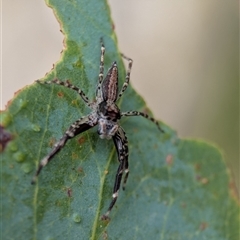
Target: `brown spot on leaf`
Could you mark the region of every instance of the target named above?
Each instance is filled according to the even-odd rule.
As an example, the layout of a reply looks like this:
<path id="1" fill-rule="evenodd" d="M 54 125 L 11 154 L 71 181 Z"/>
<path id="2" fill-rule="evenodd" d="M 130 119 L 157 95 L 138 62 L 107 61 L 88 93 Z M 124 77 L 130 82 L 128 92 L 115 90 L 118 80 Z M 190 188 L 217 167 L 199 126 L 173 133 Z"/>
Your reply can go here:
<path id="1" fill-rule="evenodd" d="M 202 222 L 199 227 L 199 228 L 202 232 L 204 230 L 208 227 L 208 223 L 204 222 Z"/>
<path id="2" fill-rule="evenodd" d="M 115 26 L 112 22 L 112 30 L 115 30 Z"/>
<path id="3" fill-rule="evenodd" d="M 56 139 L 55 138 L 51 138 L 49 142 L 49 146 L 52 147 L 53 147 L 56 141 Z"/>
<path id="4" fill-rule="evenodd" d="M 199 175 L 197 175 L 196 178 L 197 181 L 203 184 L 207 184 L 209 181 L 209 179 L 205 177 L 203 177 Z"/>
<path id="5" fill-rule="evenodd" d="M 57 93 L 58 97 L 62 98 L 64 95 L 62 92 L 59 92 Z"/>
<path id="6" fill-rule="evenodd" d="M 194 165 L 196 171 L 197 171 L 201 169 L 201 165 L 198 163 Z"/>
<path id="7" fill-rule="evenodd" d="M 206 184 L 210 181 L 206 178 L 201 178 L 201 182 L 202 184 Z"/>
<path id="8" fill-rule="evenodd" d="M 168 154 L 166 158 L 166 163 L 168 166 L 172 166 L 173 162 L 173 155 L 172 154 Z"/>
<path id="9" fill-rule="evenodd" d="M 85 138 L 84 137 L 80 137 L 78 140 L 78 142 L 80 145 L 84 143 L 85 142 Z"/>
<path id="10" fill-rule="evenodd" d="M 72 189 L 71 188 L 67 188 L 67 191 L 68 197 L 72 197 Z"/>
<path id="11" fill-rule="evenodd" d="M 200 181 L 201 177 L 200 175 L 197 175 L 196 178 L 197 181 Z"/>
<path id="12" fill-rule="evenodd" d="M 77 159 L 78 157 L 79 156 L 75 153 L 72 153 L 72 159 Z"/>
<path id="13" fill-rule="evenodd" d="M 186 208 L 187 206 L 185 202 L 182 202 L 181 205 L 182 208 Z"/>
<path id="14" fill-rule="evenodd" d="M 8 143 L 12 138 L 11 134 L 6 131 L 5 130 L 3 126 L 1 124 L 0 126 L 0 152 L 3 152 Z"/>
<path id="15" fill-rule="evenodd" d="M 231 181 L 229 184 L 229 186 L 230 192 L 235 199 L 239 200 L 239 193 L 236 185 L 234 181 Z"/>
<path id="16" fill-rule="evenodd" d="M 77 172 L 82 173 L 84 172 L 82 167 L 78 167 Z"/>

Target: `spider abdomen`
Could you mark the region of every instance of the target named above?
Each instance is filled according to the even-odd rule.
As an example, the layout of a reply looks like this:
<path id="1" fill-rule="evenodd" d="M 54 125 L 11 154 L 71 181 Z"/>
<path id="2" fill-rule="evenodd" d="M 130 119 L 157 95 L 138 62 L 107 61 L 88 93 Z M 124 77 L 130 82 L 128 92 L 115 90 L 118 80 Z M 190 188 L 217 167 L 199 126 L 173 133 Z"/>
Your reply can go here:
<path id="1" fill-rule="evenodd" d="M 107 100 L 114 102 L 117 100 L 118 86 L 118 71 L 117 64 L 118 63 L 114 62 L 113 63 L 110 69 L 109 69 L 107 74 L 102 84 L 102 94 L 104 101 L 108 101 Z"/>

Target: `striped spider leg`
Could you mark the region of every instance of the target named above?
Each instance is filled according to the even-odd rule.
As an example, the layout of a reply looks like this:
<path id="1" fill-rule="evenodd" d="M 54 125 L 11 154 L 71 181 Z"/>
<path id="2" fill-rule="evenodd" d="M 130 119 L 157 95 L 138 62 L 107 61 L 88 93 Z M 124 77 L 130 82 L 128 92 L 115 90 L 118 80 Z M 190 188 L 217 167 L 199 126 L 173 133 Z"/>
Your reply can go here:
<path id="1" fill-rule="evenodd" d="M 96 125 L 97 123 L 92 121 L 91 118 L 93 117 L 90 115 L 81 118 L 72 124 L 69 129 L 65 132 L 63 136 L 58 142 L 54 144 L 54 146 L 48 155 L 42 159 L 34 176 L 31 182 L 31 184 L 35 184 L 36 182 L 37 177 L 40 173 L 43 167 L 47 165 L 50 161 L 65 145 L 67 141 L 68 140 L 85 131 L 86 131 Z"/>
<path id="2" fill-rule="evenodd" d="M 88 107 L 93 111 L 85 117 L 81 117 L 70 126 L 59 141 L 55 144 L 51 151 L 41 161 L 32 180 L 32 184 L 36 183 L 37 178 L 44 166 L 46 166 L 57 153 L 64 147 L 68 140 L 84 132 L 97 125 L 99 126 L 97 131 L 101 139 L 113 139 L 113 140 L 117 153 L 119 164 L 115 178 L 115 181 L 113 189 L 112 201 L 111 201 L 107 211 L 101 218 L 103 220 L 107 220 L 111 211 L 117 200 L 122 180 L 123 173 L 125 173 L 122 186 L 124 191 L 129 174 L 128 151 L 128 141 L 125 132 L 119 124 L 120 117 L 129 116 L 141 116 L 155 123 L 159 130 L 163 132 L 156 120 L 144 113 L 136 111 L 121 112 L 117 106 L 116 102 L 123 94 L 127 88 L 130 80 L 130 76 L 133 60 L 122 54 L 122 57 L 128 61 L 128 66 L 124 84 L 118 93 L 118 70 L 117 63 L 114 61 L 108 71 L 104 79 L 104 61 L 105 47 L 101 38 L 101 49 L 98 82 L 95 101 L 91 102 L 81 89 L 69 83 L 55 79 L 51 81 L 42 82 L 37 80 L 38 83 L 45 84 L 56 84 L 73 90 L 77 92 Z"/>

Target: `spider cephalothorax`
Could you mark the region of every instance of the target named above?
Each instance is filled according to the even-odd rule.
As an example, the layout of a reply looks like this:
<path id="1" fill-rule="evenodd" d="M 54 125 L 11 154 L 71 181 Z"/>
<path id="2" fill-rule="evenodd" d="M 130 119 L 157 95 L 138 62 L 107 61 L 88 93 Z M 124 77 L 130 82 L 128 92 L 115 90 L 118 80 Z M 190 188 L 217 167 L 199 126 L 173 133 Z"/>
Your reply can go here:
<path id="1" fill-rule="evenodd" d="M 107 219 L 109 214 L 117 199 L 119 190 L 121 183 L 123 172 L 125 172 L 125 176 L 123 182 L 123 190 L 125 187 L 129 173 L 128 164 L 128 143 L 126 135 L 119 123 L 120 118 L 124 116 L 142 116 L 150 120 L 156 124 L 160 131 L 163 131 L 156 120 L 144 113 L 136 111 L 121 112 L 116 104 L 116 102 L 122 95 L 126 89 L 129 83 L 132 64 L 133 60 L 123 55 L 121 56 L 127 60 L 128 60 L 128 67 L 125 81 L 120 92 L 118 94 L 118 72 L 117 63 L 113 62 L 112 66 L 110 67 L 104 80 L 103 81 L 104 65 L 104 56 L 105 48 L 101 40 L 101 50 L 100 65 L 99 78 L 95 101 L 91 103 L 82 90 L 68 82 L 63 82 L 57 79 L 51 81 L 41 82 L 37 80 L 38 83 L 47 84 L 58 84 L 74 90 L 77 92 L 92 111 L 89 115 L 80 118 L 72 124 L 62 137 L 54 146 L 48 155 L 42 159 L 31 183 L 34 184 L 41 170 L 53 157 L 57 153 L 62 149 L 68 140 L 85 131 L 97 125 L 98 125 L 98 133 L 101 138 L 111 139 L 112 138 L 116 148 L 118 156 L 119 165 L 116 176 L 113 191 L 113 198 L 107 211 L 102 217 L 102 219 Z"/>

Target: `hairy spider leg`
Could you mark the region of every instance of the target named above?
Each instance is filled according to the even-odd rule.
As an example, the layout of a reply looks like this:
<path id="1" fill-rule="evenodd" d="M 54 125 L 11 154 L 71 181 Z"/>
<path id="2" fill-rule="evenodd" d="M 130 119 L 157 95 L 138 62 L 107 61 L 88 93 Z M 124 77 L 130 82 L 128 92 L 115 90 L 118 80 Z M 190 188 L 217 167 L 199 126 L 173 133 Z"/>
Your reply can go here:
<path id="1" fill-rule="evenodd" d="M 125 56 L 126 55 L 121 54 L 121 55 L 124 59 L 128 60 L 128 67 L 125 79 L 125 81 L 123 85 L 121 90 L 118 95 L 118 100 L 121 97 L 127 88 L 129 84 L 131 71 L 132 66 L 133 62 L 134 61 L 130 58 Z"/>
<path id="2" fill-rule="evenodd" d="M 100 40 L 101 46 L 100 64 L 99 67 L 99 79 L 98 83 L 97 90 L 96 94 L 98 99 L 102 99 L 101 92 L 101 85 L 103 80 L 104 74 L 104 58 L 105 48 L 102 37 Z"/>
<path id="3" fill-rule="evenodd" d="M 156 124 L 156 125 L 160 131 L 164 133 L 164 130 L 162 129 L 161 128 L 158 122 L 159 121 L 157 121 L 153 118 L 149 116 L 149 115 L 142 112 L 136 111 L 129 111 L 127 112 L 123 112 L 122 111 L 121 116 L 141 116 L 151 121 Z"/>
<path id="4" fill-rule="evenodd" d="M 51 81 L 43 81 L 37 80 L 35 81 L 41 84 L 54 84 L 61 85 L 70 89 L 74 90 L 80 95 L 84 102 L 88 104 L 89 106 L 89 100 L 88 98 L 82 90 L 75 86 L 71 84 L 66 81 L 66 82 L 61 81 L 57 79 L 55 79 Z"/>
<path id="5" fill-rule="evenodd" d="M 122 189 L 125 190 L 125 186 L 128 178 L 129 173 L 129 169 L 128 156 L 129 155 L 128 148 L 128 142 L 125 131 L 120 127 L 119 128 L 119 136 L 121 139 L 123 145 L 122 147 L 123 151 L 122 155 L 124 156 L 124 164 L 125 162 L 124 168 L 125 176 L 123 182 Z M 122 156 L 118 155 L 118 159 L 121 159 L 121 157 Z M 116 143 L 115 146 L 117 146 Z"/>
<path id="6" fill-rule="evenodd" d="M 129 175 L 129 170 L 128 155 L 128 143 L 126 140 L 124 144 L 125 152 L 125 158 L 126 156 L 125 163 L 125 177 L 124 177 L 122 189 L 125 190 L 126 183 Z M 127 138 L 126 139 L 127 141 Z"/>
<path id="7" fill-rule="evenodd" d="M 128 168 L 126 170 L 126 167 L 128 167 L 128 155 L 127 139 L 124 131 L 120 126 L 116 134 L 112 137 L 118 154 L 119 166 L 117 170 L 117 174 L 116 174 L 114 186 L 113 191 L 112 200 L 107 211 L 101 218 L 103 220 L 105 220 L 109 219 L 108 215 L 109 215 L 111 211 L 117 200 L 118 196 L 119 190 L 121 183 L 123 172 L 125 169 L 126 176 L 125 174 L 124 182 L 126 182 L 128 174 Z"/>
<path id="8" fill-rule="evenodd" d="M 91 128 L 97 124 L 93 124 L 90 120 L 88 115 L 87 117 L 83 117 L 78 120 L 71 125 L 69 129 L 65 132 L 63 136 L 54 146 L 48 155 L 42 159 L 34 176 L 31 182 L 31 184 L 35 184 L 37 177 L 40 173 L 43 167 L 47 165 L 50 161 L 65 145 L 67 141 L 68 140 L 85 131 Z"/>

